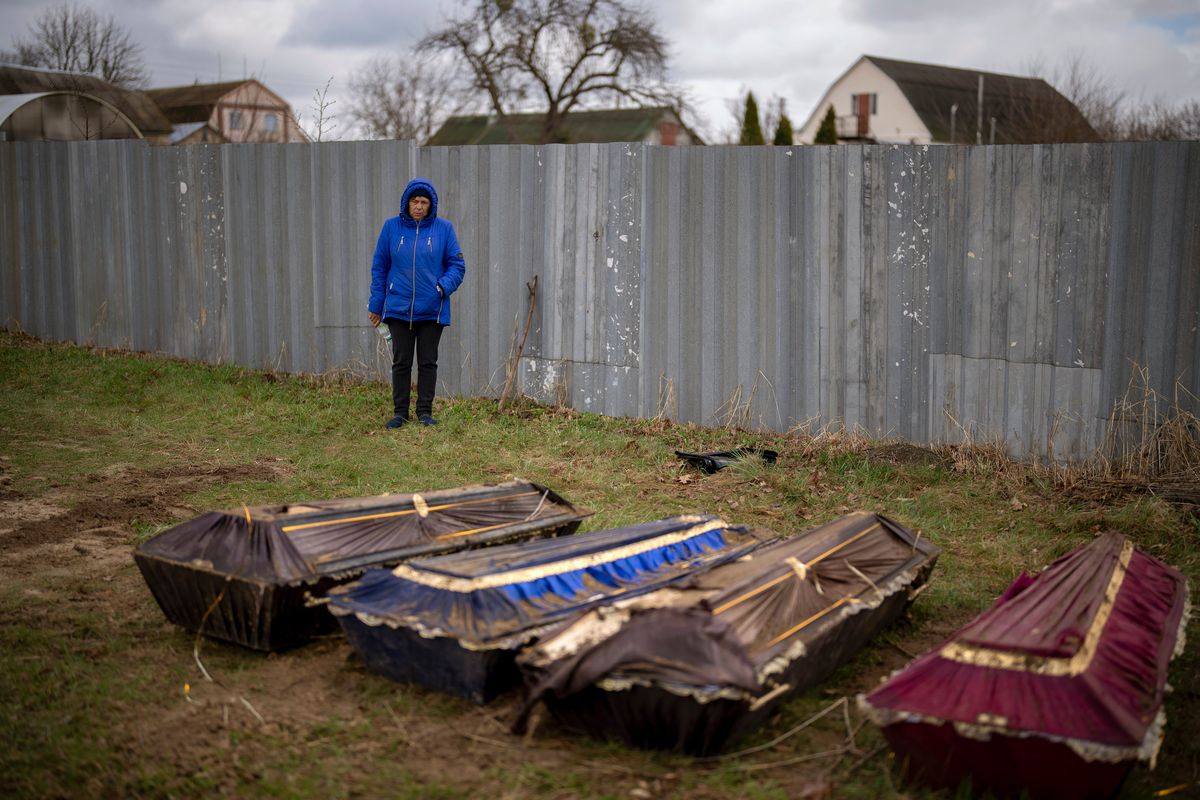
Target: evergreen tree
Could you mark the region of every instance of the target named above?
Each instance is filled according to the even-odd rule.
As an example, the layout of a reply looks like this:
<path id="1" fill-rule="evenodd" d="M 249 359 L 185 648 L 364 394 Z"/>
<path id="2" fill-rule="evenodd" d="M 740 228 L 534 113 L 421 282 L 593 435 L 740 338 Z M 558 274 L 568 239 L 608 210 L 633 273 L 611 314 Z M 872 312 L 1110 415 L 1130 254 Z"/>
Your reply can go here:
<path id="1" fill-rule="evenodd" d="M 833 106 L 830 105 L 814 139 L 814 144 L 837 144 L 838 140 L 836 122 L 836 115 Z"/>
<path id="2" fill-rule="evenodd" d="M 776 128 L 773 141 L 773 145 L 782 145 L 791 146 L 793 143 L 793 129 L 790 120 L 786 114 L 782 114 Z"/>
<path id="3" fill-rule="evenodd" d="M 765 144 L 760 122 L 757 103 L 752 92 L 748 92 L 745 105 L 739 144 L 744 145 L 761 145 Z"/>

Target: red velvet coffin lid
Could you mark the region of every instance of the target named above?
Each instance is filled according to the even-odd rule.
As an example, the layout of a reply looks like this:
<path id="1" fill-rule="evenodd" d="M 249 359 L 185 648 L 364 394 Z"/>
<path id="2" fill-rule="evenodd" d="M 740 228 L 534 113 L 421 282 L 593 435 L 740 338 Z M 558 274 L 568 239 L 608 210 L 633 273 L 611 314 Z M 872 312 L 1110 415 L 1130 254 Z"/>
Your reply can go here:
<path id="1" fill-rule="evenodd" d="M 1158 743 L 1156 719 L 1161 706 L 1168 664 L 1174 653 L 1187 601 L 1186 581 L 1180 572 L 1137 550 L 1122 536 L 1109 533 L 1055 561 L 1034 579 L 1022 575 L 989 610 L 983 613 L 939 647 L 923 655 L 864 698 L 864 707 L 879 721 L 956 722 L 1000 733 L 1031 734 L 1134 751 L 1129 754 L 1151 759 Z"/>

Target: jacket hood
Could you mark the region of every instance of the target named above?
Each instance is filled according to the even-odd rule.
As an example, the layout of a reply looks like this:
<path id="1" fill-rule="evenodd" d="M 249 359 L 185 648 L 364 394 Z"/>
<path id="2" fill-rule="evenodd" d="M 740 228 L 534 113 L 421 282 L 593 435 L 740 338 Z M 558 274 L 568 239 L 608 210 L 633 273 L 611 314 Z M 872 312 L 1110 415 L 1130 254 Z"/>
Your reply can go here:
<path id="1" fill-rule="evenodd" d="M 438 194 L 432 182 L 423 178 L 417 178 L 410 181 L 403 192 L 401 198 L 399 215 L 402 220 L 409 223 L 416 223 L 408 212 L 408 204 L 410 196 L 415 189 L 422 188 L 429 192 L 431 202 L 430 212 L 424 220 L 432 220 L 437 217 L 438 205 Z"/>

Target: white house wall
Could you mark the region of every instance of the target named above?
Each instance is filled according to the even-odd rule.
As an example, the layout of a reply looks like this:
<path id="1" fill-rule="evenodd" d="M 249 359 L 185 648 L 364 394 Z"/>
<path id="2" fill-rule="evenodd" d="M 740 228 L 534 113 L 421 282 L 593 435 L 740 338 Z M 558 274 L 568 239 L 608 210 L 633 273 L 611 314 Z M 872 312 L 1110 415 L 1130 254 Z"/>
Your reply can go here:
<path id="1" fill-rule="evenodd" d="M 852 116 L 855 111 L 851 101 L 853 94 L 877 94 L 876 113 L 871 115 L 869 135 L 881 143 L 903 143 L 926 144 L 932 141 L 931 135 L 896 83 L 873 63 L 863 58 L 839 78 L 823 97 L 801 130 L 797 138 L 801 143 L 812 144 L 827 108 L 832 103 L 838 117 Z"/>

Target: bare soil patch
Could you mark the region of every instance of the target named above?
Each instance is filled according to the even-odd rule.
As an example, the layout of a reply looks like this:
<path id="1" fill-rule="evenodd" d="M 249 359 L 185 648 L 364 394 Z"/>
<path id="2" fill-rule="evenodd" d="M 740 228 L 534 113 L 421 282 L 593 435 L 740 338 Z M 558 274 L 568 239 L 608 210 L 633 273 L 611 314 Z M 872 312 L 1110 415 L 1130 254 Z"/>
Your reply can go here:
<path id="1" fill-rule="evenodd" d="M 573 797 L 571 785 L 602 786 L 618 797 L 740 797 L 738 788 L 704 783 L 704 776 L 726 768 L 722 762 L 616 749 L 568 735 L 545 716 L 522 738 L 508 732 L 520 696 L 515 691 L 484 707 L 370 674 L 340 635 L 280 654 L 259 655 L 217 642 L 196 639 L 165 621 L 132 561 L 130 539 L 134 520 L 167 522 L 200 514 L 183 500 L 188 494 L 220 482 L 276 479 L 287 466 L 266 461 L 229 467 L 208 466 L 145 470 L 126 464 L 113 466 L 69 488 L 53 488 L 37 498 L 9 491 L 0 500 L 0 570 L 40 577 L 25 589 L 37 606 L 18 613 L 71 637 L 71 607 L 105 621 L 91 639 L 72 646 L 117 671 L 130 664 L 142 665 L 150 701 L 119 705 L 111 722 L 111 737 L 130 764 L 149 765 L 172 778 L 162 787 L 203 785 L 222 795 L 236 796 L 249 782 L 268 781 L 308 795 L 313 789 L 291 783 L 316 772 L 351 795 L 374 795 L 370 764 L 400 763 L 412 780 L 470 797 L 493 794 L 498 776 L 517 787 L 510 796 Z M 836 797 L 838 783 L 860 758 L 874 758 L 881 743 L 878 734 L 854 710 L 853 699 L 955 630 L 972 615 L 964 609 L 959 618 L 937 620 L 936 625 L 901 622 L 882 634 L 863 665 L 824 682 L 818 693 L 832 702 L 845 695 L 851 704 L 778 747 L 737 758 L 738 769 L 757 780 L 766 778 L 789 797 Z M 767 723 L 763 740 L 787 732 L 810 712 L 788 706 Z M 95 797 L 129 785 L 114 765 L 114 773 L 94 776 L 82 794 Z M 133 641 L 116 653 L 104 645 L 104 623 Z M 836 756 L 852 729 L 857 751 Z M 904 460 L 917 457 L 907 448 L 891 453 Z M 215 680 L 204 680 L 197 656 Z M 732 472 L 709 480 L 735 480 Z"/>
<path id="2" fill-rule="evenodd" d="M 345 763 L 367 765 L 378 759 L 400 758 L 413 778 L 432 786 L 450 786 L 474 796 L 490 791 L 497 774 L 525 770 L 535 782 L 554 775 L 601 783 L 620 796 L 680 796 L 679 776 L 688 770 L 717 770 L 721 764 L 692 765 L 688 759 L 660 754 L 604 751 L 604 745 L 567 736 L 545 717 L 527 737 L 515 737 L 508 730 L 520 696 L 515 691 L 483 707 L 370 674 L 340 635 L 281 654 L 259 655 L 207 639 L 199 642 L 198 656 L 215 681 L 205 681 L 193 653 L 195 637 L 166 623 L 131 560 L 131 521 L 195 514 L 180 498 L 217 481 L 272 478 L 279 465 L 266 463 L 227 467 L 149 471 L 121 464 L 68 489 L 51 489 L 45 497 L 7 498 L 0 507 L 11 529 L 4 533 L 0 569 L 42 575 L 36 597 L 55 602 L 31 613 L 51 629 L 68 623 L 60 604 L 81 604 L 91 615 L 137 631 L 132 645 L 116 654 L 95 643 L 96 658 L 148 666 L 152 702 L 121 707 L 111 734 L 132 763 L 154 764 L 181 779 L 202 781 L 224 794 L 235 794 L 247 779 L 287 776 L 255 774 L 255 770 L 278 770 L 268 765 L 326 763 L 332 775 Z M 866 690 L 906 659 L 900 649 L 886 650 L 880 666 L 838 691 Z M 814 751 L 837 746 L 842 737 L 840 714 L 826 727 L 805 732 Z M 814 788 L 813 773 L 780 768 L 776 779 L 801 797 Z M 346 729 L 370 732 L 350 737 L 352 752 L 329 749 Z M 120 784 L 120 775 L 98 776 L 96 788 Z M 706 787 L 693 787 L 709 798 L 738 796 Z M 914 629 L 903 625 L 894 636 L 907 639 Z M 773 726 L 783 730 L 786 720 L 775 719 Z M 924 642 L 909 642 L 904 648 L 920 648 Z M 828 758 L 820 766 L 827 769 L 836 763 Z"/>
<path id="3" fill-rule="evenodd" d="M 86 477 L 75 486 L 53 489 L 41 496 L 27 497 L 10 489 L 0 500 L 0 540 L 7 564 L 20 564 L 9 559 L 33 557 L 30 552 L 78 541 L 79 537 L 113 539 L 124 544 L 132 532 L 130 525 L 136 520 L 167 522 L 173 519 L 184 520 L 200 512 L 182 501 L 187 495 L 219 483 L 243 480 L 276 480 L 287 467 L 279 462 L 264 461 L 246 465 L 220 466 L 173 467 L 156 470 L 144 470 L 128 464 L 118 464 Z"/>

